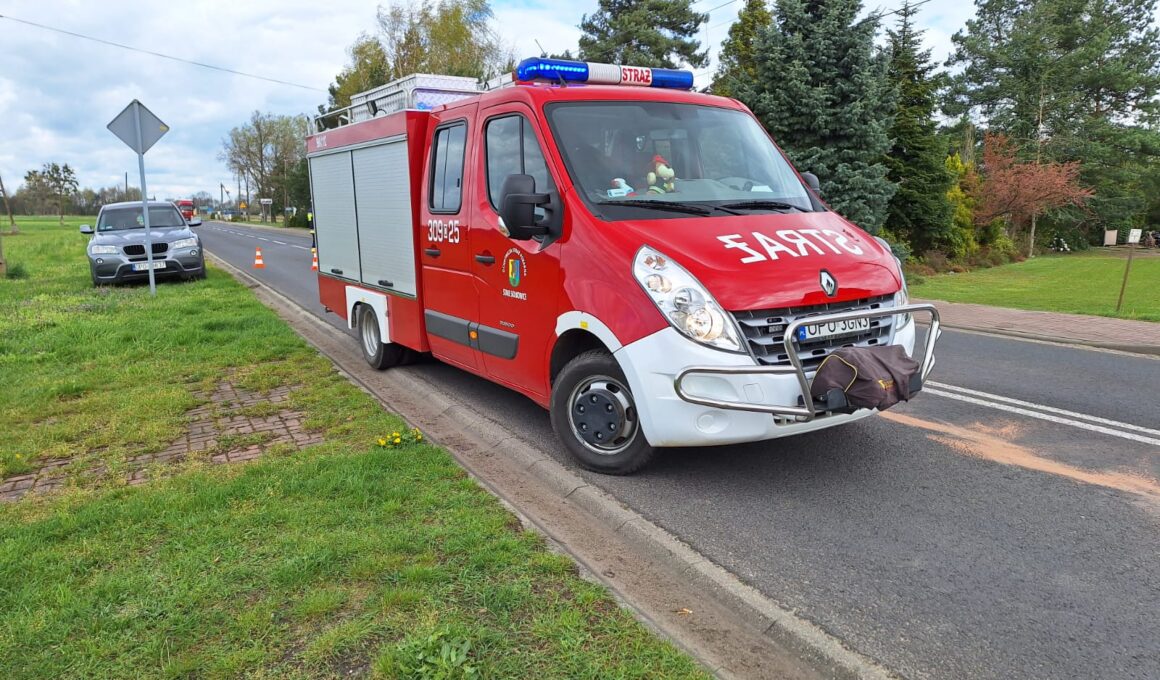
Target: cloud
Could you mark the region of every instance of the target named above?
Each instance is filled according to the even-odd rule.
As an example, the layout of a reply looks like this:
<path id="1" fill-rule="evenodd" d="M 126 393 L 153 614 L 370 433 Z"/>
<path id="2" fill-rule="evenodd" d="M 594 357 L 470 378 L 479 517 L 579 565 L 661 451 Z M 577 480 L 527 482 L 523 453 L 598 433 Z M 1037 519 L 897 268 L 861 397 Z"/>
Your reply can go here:
<path id="1" fill-rule="evenodd" d="M 97 3 L 90 0 L 46 0 L 35 3 L 0 0 L 1 14 L 140 48 L 308 86 L 314 90 L 247 78 L 127 50 L 0 19 L 0 171 L 15 185 L 25 172 L 48 162 L 68 163 L 76 169 L 82 186 L 97 187 L 123 183 L 126 170 L 136 184 L 136 156 L 104 128 L 133 98 L 139 99 L 172 128 L 146 157 L 150 191 L 160 197 L 185 196 L 202 190 L 217 194 L 218 183 L 233 184 L 233 177 L 218 159 L 222 138 L 255 110 L 280 114 L 311 113 L 326 99 L 325 89 L 347 62 L 346 50 L 360 33 L 376 31 L 375 3 L 364 0 L 282 0 L 278 1 L 194 0 L 174 4 L 129 0 Z M 519 58 L 540 53 L 536 41 L 551 53 L 576 48 L 581 17 L 598 9 L 596 0 L 492 0 L 497 29 Z M 927 30 L 926 41 L 941 62 L 949 50 L 949 38 L 973 13 L 973 4 L 960 0 L 932 0 L 921 8 L 917 22 Z M 697 85 L 708 84 L 716 65 L 716 52 L 744 1 L 700 0 L 693 5 L 700 11 L 713 10 L 699 36 L 715 57 L 710 67 L 698 70 Z M 901 0 L 891 0 L 886 10 L 897 8 Z"/>

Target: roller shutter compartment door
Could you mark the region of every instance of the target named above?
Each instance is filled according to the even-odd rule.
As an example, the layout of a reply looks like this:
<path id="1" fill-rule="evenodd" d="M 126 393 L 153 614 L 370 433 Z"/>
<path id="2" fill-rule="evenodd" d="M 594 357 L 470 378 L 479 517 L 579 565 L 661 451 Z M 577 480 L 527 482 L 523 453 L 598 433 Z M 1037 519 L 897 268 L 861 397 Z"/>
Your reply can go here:
<path id="1" fill-rule="evenodd" d="M 330 274 L 357 281 L 361 279 L 354 179 L 350 152 L 341 152 L 310 158 L 310 167 L 315 225 L 320 272 Z"/>
<path id="2" fill-rule="evenodd" d="M 416 270 L 409 170 L 406 139 L 401 137 L 383 144 L 353 151 L 353 161 L 361 259 L 362 283 L 386 288 L 409 295 L 416 295 Z"/>

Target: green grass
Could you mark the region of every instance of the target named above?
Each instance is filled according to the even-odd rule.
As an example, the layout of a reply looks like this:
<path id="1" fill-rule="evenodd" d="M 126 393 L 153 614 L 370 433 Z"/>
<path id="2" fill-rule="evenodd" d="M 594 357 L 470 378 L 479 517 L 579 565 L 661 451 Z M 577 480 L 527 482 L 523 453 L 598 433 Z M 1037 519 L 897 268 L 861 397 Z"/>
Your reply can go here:
<path id="1" fill-rule="evenodd" d="M 552 552 L 465 474 L 444 451 L 410 438 L 397 448 L 379 447 L 376 441 L 405 425 L 349 383 L 231 278 L 213 270 L 205 282 L 162 284 L 153 300 L 145 286 L 92 289 L 75 220 L 65 227 L 24 219 L 22 235 L 5 238 L 6 255 L 26 265 L 28 279 L 0 280 L 0 478 L 27 470 L 52 457 L 73 456 L 72 486 L 62 493 L 0 504 L 0 678 L 175 677 L 570 677 L 706 677 L 692 660 L 651 634 L 617 605 L 602 588 L 578 577 L 573 562 Z M 141 487 L 124 486 L 125 456 L 158 449 L 185 426 L 198 392 L 233 371 L 235 383 L 255 391 L 296 385 L 289 402 L 326 441 L 301 451 L 284 450 L 243 465 L 212 466 L 196 459 Z M 110 472 L 85 473 L 98 463 Z"/>
<path id="2" fill-rule="evenodd" d="M 965 273 L 936 275 L 909 287 L 914 297 L 1024 309 L 1052 311 L 1154 321 L 1160 321 L 1160 259 L 1153 252 L 1134 258 L 1121 313 L 1117 315 L 1115 309 L 1127 258 L 1089 250 L 1084 253 L 1040 256 L 1025 262 Z"/>

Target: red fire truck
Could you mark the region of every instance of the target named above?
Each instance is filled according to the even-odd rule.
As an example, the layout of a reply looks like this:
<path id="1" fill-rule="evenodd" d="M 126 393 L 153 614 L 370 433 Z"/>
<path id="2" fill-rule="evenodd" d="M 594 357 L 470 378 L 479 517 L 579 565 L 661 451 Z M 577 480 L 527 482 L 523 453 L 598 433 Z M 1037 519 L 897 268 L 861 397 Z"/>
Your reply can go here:
<path id="1" fill-rule="evenodd" d="M 913 314 L 930 313 L 918 377 L 924 379 L 932 366 L 939 321 L 931 306 L 909 304 L 901 267 L 887 246 L 827 208 L 818 197 L 817 177 L 796 172 L 747 108 L 737 101 L 693 92 L 691 72 L 544 59 L 527 59 L 502 86 L 481 90 L 472 79 L 415 75 L 354 97 L 350 108 L 319 117 L 307 143 L 323 305 L 355 328 L 366 360 L 376 368 L 396 367 L 422 352 L 515 390 L 548 409 L 556 434 L 583 467 L 619 475 L 639 469 L 659 447 L 727 444 L 763 440 L 839 425 L 872 414 L 873 410 L 832 409 L 810 397 L 810 382 L 821 361 L 838 347 L 901 346 L 912 355 L 919 334 Z"/>
<path id="2" fill-rule="evenodd" d="M 194 202 L 189 199 L 179 199 L 174 202 L 177 207 L 183 216 L 187 221 L 192 220 L 197 211 Z"/>

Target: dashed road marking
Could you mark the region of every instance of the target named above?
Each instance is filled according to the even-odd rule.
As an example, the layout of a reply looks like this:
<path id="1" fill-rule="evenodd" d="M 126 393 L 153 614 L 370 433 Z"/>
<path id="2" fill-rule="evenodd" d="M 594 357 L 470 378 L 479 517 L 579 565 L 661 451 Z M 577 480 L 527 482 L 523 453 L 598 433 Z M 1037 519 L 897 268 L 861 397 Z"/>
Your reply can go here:
<path id="1" fill-rule="evenodd" d="M 1015 414 L 1151 445 L 1160 446 L 1160 431 L 1132 424 L 1048 406 L 954 386 L 932 381 L 928 381 L 923 391 L 930 394 Z"/>

